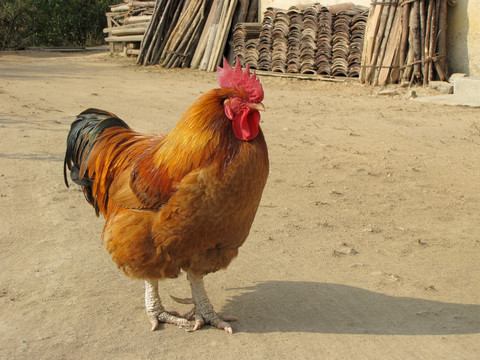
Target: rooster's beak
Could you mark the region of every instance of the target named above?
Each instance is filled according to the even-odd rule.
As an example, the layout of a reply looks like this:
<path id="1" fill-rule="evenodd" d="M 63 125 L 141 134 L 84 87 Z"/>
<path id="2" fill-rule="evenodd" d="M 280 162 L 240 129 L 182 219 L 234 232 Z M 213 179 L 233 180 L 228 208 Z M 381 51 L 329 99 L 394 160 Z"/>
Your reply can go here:
<path id="1" fill-rule="evenodd" d="M 264 107 L 263 103 L 255 103 L 250 105 L 250 108 L 258 111 L 265 111 L 265 105 Z"/>

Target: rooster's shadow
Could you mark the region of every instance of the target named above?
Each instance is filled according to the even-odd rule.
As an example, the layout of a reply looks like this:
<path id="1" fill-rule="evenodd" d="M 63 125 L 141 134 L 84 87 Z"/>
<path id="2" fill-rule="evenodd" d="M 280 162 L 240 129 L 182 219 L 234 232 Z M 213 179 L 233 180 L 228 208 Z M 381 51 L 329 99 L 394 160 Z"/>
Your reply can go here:
<path id="1" fill-rule="evenodd" d="M 480 333 L 480 305 L 452 303 L 405 297 L 396 297 L 351 286 L 337 284 L 295 281 L 266 281 L 250 287 L 231 289 L 241 293 L 230 298 L 222 309 L 222 313 L 235 315 L 239 320 L 235 326 L 235 331 L 253 333 L 294 332 L 353 334 L 408 335 L 440 335 Z"/>

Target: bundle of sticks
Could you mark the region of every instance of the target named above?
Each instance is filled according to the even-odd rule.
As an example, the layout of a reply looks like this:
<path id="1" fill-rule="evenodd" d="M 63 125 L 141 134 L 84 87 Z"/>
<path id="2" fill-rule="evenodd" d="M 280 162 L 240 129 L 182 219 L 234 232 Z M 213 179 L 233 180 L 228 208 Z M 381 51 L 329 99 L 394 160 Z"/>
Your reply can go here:
<path id="1" fill-rule="evenodd" d="M 447 76 L 446 40 L 447 18 L 447 0 L 376 0 L 372 5 L 366 29 L 366 36 L 361 61 L 360 82 L 369 84 L 380 85 L 402 81 L 426 85 L 431 81 L 437 79 L 444 81 Z"/>
<path id="2" fill-rule="evenodd" d="M 258 8 L 258 0 L 157 0 L 155 6 L 151 20 L 141 43 L 137 60 L 137 64 L 148 65 L 159 64 L 165 68 L 180 67 L 190 67 L 210 71 L 214 71 L 224 55 L 228 39 L 231 29 L 236 23 L 255 18 Z"/>

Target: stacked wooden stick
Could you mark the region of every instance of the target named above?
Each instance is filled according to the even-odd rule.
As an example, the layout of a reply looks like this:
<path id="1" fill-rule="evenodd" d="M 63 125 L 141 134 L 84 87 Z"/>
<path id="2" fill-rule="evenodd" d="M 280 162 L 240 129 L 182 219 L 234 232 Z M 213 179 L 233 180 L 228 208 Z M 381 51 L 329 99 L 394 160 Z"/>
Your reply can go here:
<path id="1" fill-rule="evenodd" d="M 103 30 L 108 35 L 105 40 L 109 43 L 111 52 L 122 52 L 128 55 L 134 55 L 138 54 L 139 45 L 143 37 L 153 13 L 155 1 L 130 1 L 126 0 L 122 3 L 110 7 L 111 11 L 106 13 L 108 27 Z M 116 46 L 117 43 L 121 46 Z"/>
<path id="2" fill-rule="evenodd" d="M 224 55 L 232 25 L 248 20 L 253 21 L 257 14 L 258 8 L 258 0 L 157 0 L 152 17 L 141 44 L 137 64 L 150 65 L 159 64 L 165 68 L 180 67 L 188 67 L 211 71 L 215 70 Z M 237 44 L 244 52 L 246 37 L 239 34 L 236 40 L 244 44 Z M 238 31 L 244 31 L 245 27 Z"/>
<path id="3" fill-rule="evenodd" d="M 360 73 L 360 82 L 369 84 L 382 85 L 402 81 L 426 85 L 431 81 L 437 79 L 444 81 L 447 75 L 446 46 L 447 12 L 447 0 L 378 0 L 373 3 L 370 11 L 371 15 L 367 22 L 366 35 L 362 56 L 362 67 Z"/>

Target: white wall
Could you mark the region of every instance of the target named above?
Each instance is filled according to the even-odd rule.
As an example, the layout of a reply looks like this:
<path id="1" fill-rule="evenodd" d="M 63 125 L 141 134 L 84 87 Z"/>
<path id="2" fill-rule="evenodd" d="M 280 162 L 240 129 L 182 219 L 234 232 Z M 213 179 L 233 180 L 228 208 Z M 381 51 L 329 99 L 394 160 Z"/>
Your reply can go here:
<path id="1" fill-rule="evenodd" d="M 365 6 L 370 7 L 371 0 L 321 0 L 317 1 L 313 0 L 260 0 L 260 7 L 261 15 L 265 11 L 267 7 L 272 7 L 284 9 L 287 9 L 293 5 L 304 4 L 311 4 L 317 2 L 327 6 L 341 3 L 352 2 L 357 5 L 361 5 Z"/>
<path id="2" fill-rule="evenodd" d="M 448 7 L 448 23 L 447 38 L 448 50 L 447 54 L 450 73 L 461 72 L 473 77 L 480 77 L 480 0 L 457 0 L 455 6 Z"/>

